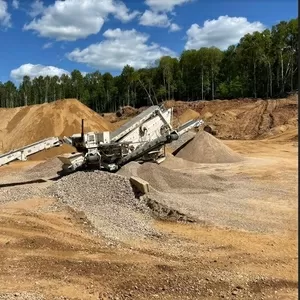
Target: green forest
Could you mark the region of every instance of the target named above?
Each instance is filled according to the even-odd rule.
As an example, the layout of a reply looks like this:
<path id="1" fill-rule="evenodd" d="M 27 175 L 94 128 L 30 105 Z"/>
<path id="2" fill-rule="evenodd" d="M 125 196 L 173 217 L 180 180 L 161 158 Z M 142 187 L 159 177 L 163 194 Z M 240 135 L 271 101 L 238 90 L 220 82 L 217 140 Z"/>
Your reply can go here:
<path id="1" fill-rule="evenodd" d="M 245 35 L 237 45 L 228 46 L 228 50 L 222 51 L 214 47 L 183 51 L 179 58 L 166 56 L 155 62 L 155 66 L 136 70 L 130 66 L 125 66 L 120 75 L 114 77 L 109 73 L 102 73 L 98 71 L 83 76 L 79 70 L 73 70 L 70 76 L 39 77 L 31 80 L 29 76 L 24 76 L 23 80 L 18 87 L 11 81 L 4 83 L 0 82 L 0 107 L 13 107 L 44 103 L 66 98 L 76 98 L 97 112 L 106 112 L 118 110 L 120 106 L 128 105 L 138 107 L 159 103 L 168 99 L 187 101 L 242 98 L 272 98 L 283 97 L 298 88 L 298 19 L 293 19 L 289 21 L 283 21 L 264 31 Z"/>

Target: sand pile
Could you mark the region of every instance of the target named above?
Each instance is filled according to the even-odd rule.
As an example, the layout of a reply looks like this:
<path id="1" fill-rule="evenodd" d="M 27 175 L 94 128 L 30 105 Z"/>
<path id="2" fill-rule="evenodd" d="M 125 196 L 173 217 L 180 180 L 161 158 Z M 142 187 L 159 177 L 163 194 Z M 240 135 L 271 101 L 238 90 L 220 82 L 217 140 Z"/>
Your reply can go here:
<path id="1" fill-rule="evenodd" d="M 61 100 L 46 104 L 30 106 L 20 108 L 4 109 L 0 110 L 1 127 L 0 137 L 3 141 L 2 153 L 23 146 L 45 138 L 55 136 L 63 137 L 64 135 L 69 136 L 75 133 L 80 133 L 81 129 L 81 119 L 85 119 L 85 131 L 103 131 L 111 129 L 111 124 L 102 117 L 74 98 L 66 100 Z M 42 160 L 66 152 L 74 151 L 73 147 L 65 146 L 48 150 L 48 151 L 34 155 L 33 158 Z"/>
<path id="2" fill-rule="evenodd" d="M 176 154 L 176 157 L 183 158 L 183 159 L 197 163 L 230 163 L 242 161 L 243 157 L 239 154 L 235 152 L 228 147 L 219 140 L 210 134 L 204 131 L 200 131 L 195 137 L 195 138 Z"/>
<path id="3" fill-rule="evenodd" d="M 294 142 L 298 141 L 298 129 L 296 128 L 290 128 L 285 130 L 284 130 L 281 132 L 276 134 L 270 135 L 265 139 L 270 140 L 278 142 Z"/>
<path id="4" fill-rule="evenodd" d="M 280 126 L 289 124 L 295 129 L 299 125 L 295 121 L 298 117 L 298 102 L 297 97 L 293 96 L 288 98 L 272 100 L 246 99 L 221 100 L 188 102 L 178 101 L 167 101 L 165 104 L 166 107 L 174 107 L 174 117 L 178 119 L 183 115 L 188 108 L 200 114 L 200 118 L 204 120 L 207 125 L 213 125 L 216 129 L 218 137 L 225 139 L 256 139 L 264 138 L 269 131 Z"/>
<path id="5" fill-rule="evenodd" d="M 178 117 L 180 124 L 183 124 L 192 119 L 198 119 L 200 116 L 201 115 L 197 112 L 191 109 L 187 109 L 183 114 Z"/>

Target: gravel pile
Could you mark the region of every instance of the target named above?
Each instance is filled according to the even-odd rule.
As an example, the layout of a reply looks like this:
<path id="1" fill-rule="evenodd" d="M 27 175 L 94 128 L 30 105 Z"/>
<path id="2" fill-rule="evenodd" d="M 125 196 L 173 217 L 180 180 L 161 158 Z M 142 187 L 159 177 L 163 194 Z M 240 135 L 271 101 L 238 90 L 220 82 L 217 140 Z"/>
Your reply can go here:
<path id="1" fill-rule="evenodd" d="M 76 172 L 59 180 L 47 189 L 48 196 L 56 197 L 64 204 L 69 206 L 78 211 L 82 211 L 86 216 L 94 227 L 102 234 L 108 238 L 119 240 L 129 238 L 141 237 L 157 235 L 157 232 L 152 228 L 151 223 L 152 219 L 150 215 L 149 210 L 144 203 L 136 198 L 129 181 L 126 177 L 101 171 L 93 172 Z"/>
<path id="2" fill-rule="evenodd" d="M 190 142 L 176 154 L 176 156 L 186 160 L 191 161 L 197 163 L 228 163 L 239 162 L 244 159 L 241 155 L 235 152 L 227 146 L 222 142 L 208 133 L 204 131 L 199 131 L 194 139 Z"/>
<path id="3" fill-rule="evenodd" d="M 25 176 L 29 179 L 36 178 L 48 178 L 57 176 L 57 172 L 61 170 L 62 166 L 62 163 L 58 158 L 54 157 L 33 167 L 25 172 Z"/>
<path id="4" fill-rule="evenodd" d="M 168 144 L 167 143 L 167 148 L 171 150 L 171 152 L 175 152 L 178 151 L 192 140 L 196 136 L 196 132 L 192 131 L 189 131 L 179 137 L 178 140 L 172 141 L 172 143 Z"/>
<path id="5" fill-rule="evenodd" d="M 2 187 L 0 189 L 0 204 L 1 204 L 23 200 L 35 198 L 43 198 L 45 193 L 44 190 L 52 183 L 44 182 L 46 183 L 32 184 L 22 185 L 18 186 Z"/>
<path id="6" fill-rule="evenodd" d="M 136 162 L 137 161 L 132 161 L 125 165 L 120 169 L 117 172 L 118 175 L 121 175 L 126 177 L 137 176 L 137 171 L 140 167 L 141 166 L 140 163 Z"/>
<path id="7" fill-rule="evenodd" d="M 196 177 L 194 174 L 189 174 L 182 172 L 175 171 L 153 163 L 145 163 L 137 169 L 137 173 L 139 177 L 149 182 L 152 188 L 158 191 L 170 193 L 177 193 L 184 194 L 191 191 L 192 189 L 196 189 L 197 193 L 200 194 L 208 192 L 217 191 L 222 188 L 223 184 L 215 180 L 208 175 L 199 173 Z"/>

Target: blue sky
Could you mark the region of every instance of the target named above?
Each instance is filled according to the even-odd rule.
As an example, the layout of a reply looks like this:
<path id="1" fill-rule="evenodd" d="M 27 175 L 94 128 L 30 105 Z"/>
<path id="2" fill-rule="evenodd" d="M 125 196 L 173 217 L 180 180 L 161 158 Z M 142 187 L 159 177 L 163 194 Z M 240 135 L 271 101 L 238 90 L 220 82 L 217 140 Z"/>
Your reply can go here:
<path id="1" fill-rule="evenodd" d="M 281 20 L 288 20 L 297 17 L 297 0 L 159 0 L 128 0 L 123 2 L 112 0 L 68 0 L 64 1 L 52 0 L 0 0 L 0 38 L 2 42 L 0 49 L 0 81 L 12 80 L 17 83 L 25 74 L 33 77 L 41 75 L 59 75 L 78 69 L 83 72 L 91 72 L 98 69 L 102 73 L 108 71 L 114 74 L 118 74 L 124 65 L 129 64 L 136 68 L 149 66 L 162 55 L 178 56 L 185 49 L 197 49 L 203 46 L 216 46 L 224 50 L 231 44 L 237 43 L 244 34 L 270 27 Z"/>

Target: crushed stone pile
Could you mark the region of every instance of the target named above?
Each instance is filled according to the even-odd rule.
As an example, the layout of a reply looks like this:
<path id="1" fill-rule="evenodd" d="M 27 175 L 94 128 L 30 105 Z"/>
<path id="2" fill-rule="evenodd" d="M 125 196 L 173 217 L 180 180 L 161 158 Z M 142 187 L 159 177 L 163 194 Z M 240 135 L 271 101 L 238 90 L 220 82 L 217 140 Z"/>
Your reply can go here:
<path id="1" fill-rule="evenodd" d="M 63 204 L 67 205 L 76 210 L 83 212 L 94 227 L 104 236 L 116 240 L 120 240 L 128 238 L 151 236 L 158 234 L 151 226 L 152 219 L 145 204 L 136 198 L 129 181 L 127 177 L 100 171 L 92 172 L 77 172 L 62 178 L 48 188 L 48 192 L 51 196 L 59 199 Z"/>
<path id="2" fill-rule="evenodd" d="M 27 178 L 49 178 L 57 176 L 57 172 L 61 170 L 62 168 L 62 162 L 56 157 L 47 160 L 38 164 L 32 168 L 26 170 L 25 174 Z"/>
<path id="3" fill-rule="evenodd" d="M 134 161 L 132 161 L 125 165 L 120 169 L 117 172 L 118 175 L 121 175 L 126 177 L 137 176 L 138 176 L 137 169 L 141 166 L 138 162 Z"/>
<path id="4" fill-rule="evenodd" d="M 186 191 L 190 191 L 192 189 L 197 189 L 198 193 L 201 189 L 204 194 L 206 191 L 217 190 L 219 189 L 219 183 L 209 176 L 205 174 L 199 174 L 196 176 L 182 172 L 178 172 L 153 163 L 143 163 L 137 170 L 137 175 L 141 178 L 149 183 L 151 187 L 158 191 L 173 193 L 179 192 L 184 194 Z"/>
<path id="5" fill-rule="evenodd" d="M 200 166 L 199 164 L 189 161 L 183 159 L 175 156 L 171 154 L 167 154 L 166 157 L 166 159 L 159 165 L 166 168 L 175 170 L 176 169 L 184 170 L 185 169 L 192 169 L 199 168 Z"/>
<path id="6" fill-rule="evenodd" d="M 176 158 L 177 157 L 190 161 L 197 163 L 230 163 L 239 162 L 245 159 L 241 155 L 235 152 L 219 140 L 210 134 L 204 131 L 199 131 L 194 139 L 176 154 Z"/>
<path id="7" fill-rule="evenodd" d="M 191 131 L 189 131 L 184 134 L 180 136 L 179 136 L 178 140 L 172 141 L 172 143 L 166 145 L 166 149 L 174 154 L 177 150 L 178 151 L 188 143 L 195 137 L 196 133 L 197 132 Z"/>
<path id="8" fill-rule="evenodd" d="M 57 137 L 69 136 L 75 133 L 81 133 L 81 119 L 85 119 L 85 131 L 97 131 L 101 132 L 111 129 L 111 124 L 98 114 L 86 106 L 76 99 L 66 99 L 44 104 L 10 109 L 0 109 L 0 117 L 1 121 L 0 130 L 0 138 L 3 142 L 1 152 L 6 152 L 30 144 L 48 137 L 59 136 Z M 68 145 L 63 146 L 38 153 L 30 157 L 30 159 L 41 160 L 53 157 L 60 154 L 74 151 L 74 149 Z"/>

